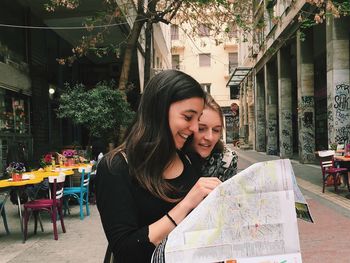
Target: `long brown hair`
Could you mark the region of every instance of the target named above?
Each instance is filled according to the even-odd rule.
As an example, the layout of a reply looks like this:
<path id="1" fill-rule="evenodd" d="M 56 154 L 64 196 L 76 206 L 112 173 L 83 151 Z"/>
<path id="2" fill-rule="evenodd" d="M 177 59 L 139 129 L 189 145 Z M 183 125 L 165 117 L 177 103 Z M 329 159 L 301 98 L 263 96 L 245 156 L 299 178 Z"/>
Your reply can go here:
<path id="1" fill-rule="evenodd" d="M 168 113 L 171 104 L 178 101 L 196 97 L 204 99 L 205 95 L 199 83 L 190 76 L 182 72 L 174 70 L 167 70 L 158 74 L 150 80 L 144 90 L 135 120 L 123 143 L 109 155 L 109 163 L 118 152 L 122 150 L 125 151 L 128 161 L 130 175 L 136 179 L 139 184 L 155 196 L 167 201 L 176 201 L 170 197 L 174 190 L 163 178 L 163 173 L 176 153 L 176 147 L 169 125 Z"/>

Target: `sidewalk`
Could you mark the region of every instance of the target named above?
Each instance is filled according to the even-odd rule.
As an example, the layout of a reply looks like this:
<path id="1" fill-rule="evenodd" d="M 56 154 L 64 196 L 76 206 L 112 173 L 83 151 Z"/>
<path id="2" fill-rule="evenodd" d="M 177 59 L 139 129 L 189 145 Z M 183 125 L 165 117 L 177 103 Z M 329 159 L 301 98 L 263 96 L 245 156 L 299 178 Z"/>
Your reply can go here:
<path id="1" fill-rule="evenodd" d="M 4 229 L 2 218 L 0 218 L 0 263 L 45 262 L 65 262 L 72 263 L 79 262 L 98 263 L 103 261 L 105 251 L 107 243 L 102 227 L 96 205 L 90 205 L 91 215 L 83 220 L 79 218 L 79 207 L 73 205 L 71 215 L 65 216 L 65 222 L 67 233 L 63 233 L 59 224 L 58 227 L 58 242 L 53 239 L 52 225 L 48 217 L 43 217 L 44 233 L 38 229 L 37 235 L 33 235 L 33 219 L 29 223 L 28 240 L 22 245 L 22 235 L 20 231 L 17 207 L 9 201 L 6 205 L 6 211 L 11 234 L 7 236 Z M 343 197 L 347 192 L 345 188 L 340 188 L 341 194 L 334 194 L 334 187 L 326 188 L 326 192 L 322 195 L 321 180 L 321 169 L 315 165 L 306 165 L 292 160 L 293 168 L 299 185 L 310 207 L 315 223 L 313 224 L 298 220 L 301 251 L 304 263 L 345 263 L 350 262 L 350 252 L 349 248 L 350 240 L 350 200 Z M 271 156 L 253 151 L 234 149 L 239 155 L 238 169 L 243 169 L 256 162 L 279 159 L 277 156 Z"/>
<path id="2" fill-rule="evenodd" d="M 24 245 L 22 242 L 22 234 L 20 230 L 19 219 L 17 212 L 17 207 L 8 200 L 6 204 L 6 212 L 10 231 L 10 235 L 6 235 L 3 225 L 2 217 L 0 220 L 0 263 L 48 262 L 65 262 L 69 263 L 82 262 L 95 263 L 103 262 L 104 255 L 107 245 L 107 241 L 104 234 L 97 209 L 96 205 L 90 205 L 91 215 L 80 221 L 79 212 L 79 206 L 72 206 L 71 215 L 67 215 L 65 218 L 66 233 L 62 233 L 61 225 L 58 220 L 58 241 L 54 240 L 52 224 L 49 218 L 42 212 L 43 218 L 42 219 L 45 232 L 41 232 L 39 225 L 37 235 L 33 235 L 34 226 L 33 219 L 29 220 L 28 231 L 28 238 Z"/>
<path id="3" fill-rule="evenodd" d="M 302 220 L 298 219 L 299 234 L 302 258 L 304 263 L 346 263 L 350 262 L 350 252 L 349 248 L 350 240 L 350 201 L 343 196 L 348 193 L 346 188 L 339 188 L 339 194 L 334 194 L 334 187 L 327 187 L 324 195 L 322 192 L 321 171 L 320 167 L 315 165 L 301 164 L 298 161 L 292 160 L 292 164 L 297 180 L 298 184 L 308 203 L 315 223 L 308 223 Z M 242 150 L 234 148 L 239 157 L 238 165 L 238 169 L 244 169 L 254 163 L 264 161 L 279 159 L 277 156 L 271 156 L 251 150 Z"/>

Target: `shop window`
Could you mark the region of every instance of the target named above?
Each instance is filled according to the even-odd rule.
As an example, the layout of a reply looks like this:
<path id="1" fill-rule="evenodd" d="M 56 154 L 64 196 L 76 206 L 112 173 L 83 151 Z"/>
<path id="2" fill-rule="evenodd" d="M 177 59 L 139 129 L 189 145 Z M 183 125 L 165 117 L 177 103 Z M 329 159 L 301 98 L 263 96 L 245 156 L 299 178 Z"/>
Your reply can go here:
<path id="1" fill-rule="evenodd" d="M 29 134 L 29 128 L 28 105 L 28 97 L 10 91 L 4 90 L 0 90 L 0 132 L 4 133 Z"/>

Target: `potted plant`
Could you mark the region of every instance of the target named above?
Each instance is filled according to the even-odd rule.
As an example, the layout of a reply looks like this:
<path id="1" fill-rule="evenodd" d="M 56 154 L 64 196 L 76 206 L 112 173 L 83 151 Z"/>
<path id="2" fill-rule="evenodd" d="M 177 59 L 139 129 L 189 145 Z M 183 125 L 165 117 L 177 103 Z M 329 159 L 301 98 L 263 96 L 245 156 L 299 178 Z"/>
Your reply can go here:
<path id="1" fill-rule="evenodd" d="M 46 171 L 51 171 L 53 167 L 52 166 L 53 155 L 50 153 L 49 153 L 45 155 L 41 158 L 40 162 L 40 166 Z"/>
<path id="2" fill-rule="evenodd" d="M 65 149 L 67 150 L 63 150 L 62 154 L 65 158 L 66 162 L 65 161 L 65 166 L 73 166 L 75 162 L 76 151 L 72 149 Z"/>
<path id="3" fill-rule="evenodd" d="M 12 176 L 12 180 L 15 181 L 20 181 L 22 178 L 22 173 L 26 171 L 25 166 L 23 163 L 19 162 L 11 162 L 7 168 L 6 169 L 7 173 Z"/>

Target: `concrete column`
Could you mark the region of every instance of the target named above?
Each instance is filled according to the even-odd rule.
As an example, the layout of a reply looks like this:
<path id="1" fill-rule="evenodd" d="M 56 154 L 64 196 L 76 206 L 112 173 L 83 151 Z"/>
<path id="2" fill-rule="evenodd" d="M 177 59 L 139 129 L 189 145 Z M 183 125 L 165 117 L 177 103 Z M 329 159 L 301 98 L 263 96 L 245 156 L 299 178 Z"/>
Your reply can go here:
<path id="1" fill-rule="evenodd" d="M 266 109 L 266 130 L 267 140 L 266 149 L 266 153 L 270 155 L 277 155 L 279 150 L 278 147 L 278 135 L 277 112 L 277 103 L 278 105 L 277 98 L 277 73 L 276 64 L 273 60 L 264 66 L 265 76 L 265 87 Z"/>
<path id="2" fill-rule="evenodd" d="M 278 88 L 279 122 L 280 158 L 290 158 L 293 156 L 293 152 L 292 113 L 292 107 L 291 76 L 290 53 L 290 46 L 282 48 L 278 51 L 277 56 L 278 80 Z"/>
<path id="3" fill-rule="evenodd" d="M 248 83 L 247 79 L 243 82 L 245 83 L 244 86 L 244 105 L 241 106 L 244 106 L 244 113 L 243 120 L 244 122 L 245 138 L 244 137 L 245 144 L 248 144 L 249 133 L 248 118 L 248 102 L 247 104 L 248 96 Z"/>
<path id="4" fill-rule="evenodd" d="M 349 75 L 350 70 L 349 63 L 349 39 L 350 17 L 343 17 L 339 19 L 328 19 L 330 20 L 326 27 L 327 51 L 327 90 L 328 124 L 328 143 L 341 142 L 347 141 L 350 144 L 350 89 L 349 82 L 350 84 Z"/>
<path id="5" fill-rule="evenodd" d="M 239 140 L 241 145 L 244 144 L 245 133 L 244 124 L 244 114 L 245 108 L 244 110 L 245 101 L 244 103 L 245 98 L 244 91 L 244 83 L 241 83 L 240 86 L 240 99 L 239 116 Z"/>
<path id="6" fill-rule="evenodd" d="M 259 75 L 256 75 L 256 87 L 255 91 L 256 103 L 256 110 L 255 108 L 256 116 L 256 131 L 255 150 L 258 151 L 266 151 L 266 130 L 265 109 L 265 95 L 264 80 L 263 76 L 260 72 Z"/>
<path id="7" fill-rule="evenodd" d="M 249 131 L 248 133 L 249 135 L 248 140 L 248 144 L 254 148 L 255 136 L 255 125 L 254 98 L 253 88 L 252 75 L 249 75 L 247 78 L 247 98 L 248 118 L 248 127 Z"/>
<path id="8" fill-rule="evenodd" d="M 315 158 L 315 122 L 314 99 L 314 76 L 313 53 L 313 35 L 310 29 L 305 40 L 301 41 L 299 33 L 297 36 L 297 75 L 298 97 L 298 118 L 299 140 L 299 157 L 301 163 L 312 163 Z"/>

